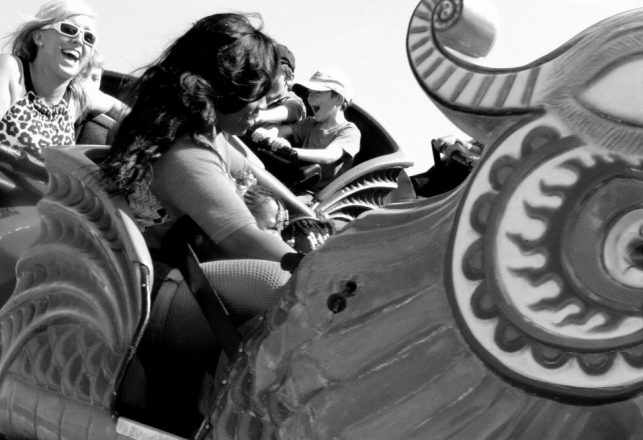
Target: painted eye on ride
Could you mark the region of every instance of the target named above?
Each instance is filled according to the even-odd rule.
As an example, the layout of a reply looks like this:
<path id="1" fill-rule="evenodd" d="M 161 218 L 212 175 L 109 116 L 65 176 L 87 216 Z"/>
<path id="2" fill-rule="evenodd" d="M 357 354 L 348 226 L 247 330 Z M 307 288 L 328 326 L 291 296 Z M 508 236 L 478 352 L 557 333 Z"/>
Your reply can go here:
<path id="1" fill-rule="evenodd" d="M 630 124 L 643 125 L 643 57 L 614 66 L 603 71 L 596 77 L 590 81 L 585 91 L 581 93 L 580 100 L 595 113 Z"/>

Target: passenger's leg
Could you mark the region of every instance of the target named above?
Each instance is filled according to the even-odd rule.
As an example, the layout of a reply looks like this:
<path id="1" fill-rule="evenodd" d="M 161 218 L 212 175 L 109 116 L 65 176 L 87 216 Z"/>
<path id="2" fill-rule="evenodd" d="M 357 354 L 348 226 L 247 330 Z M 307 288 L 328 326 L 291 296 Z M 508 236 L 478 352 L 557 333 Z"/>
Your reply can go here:
<path id="1" fill-rule="evenodd" d="M 235 320 L 244 321 L 265 311 L 274 304 L 278 296 L 278 290 L 290 279 L 290 273 L 281 269 L 280 263 L 265 260 L 241 259 L 239 260 L 222 260 L 202 263 L 201 266 L 210 283 L 219 294 Z"/>
<path id="2" fill-rule="evenodd" d="M 147 404 L 156 426 L 187 438 L 191 436 L 202 420 L 202 416 L 198 411 L 199 394 L 204 376 L 207 371 L 214 372 L 221 348 L 192 293 L 182 278 L 178 277 L 178 283 L 167 279 L 155 299 L 150 320 L 139 351 L 147 379 Z"/>

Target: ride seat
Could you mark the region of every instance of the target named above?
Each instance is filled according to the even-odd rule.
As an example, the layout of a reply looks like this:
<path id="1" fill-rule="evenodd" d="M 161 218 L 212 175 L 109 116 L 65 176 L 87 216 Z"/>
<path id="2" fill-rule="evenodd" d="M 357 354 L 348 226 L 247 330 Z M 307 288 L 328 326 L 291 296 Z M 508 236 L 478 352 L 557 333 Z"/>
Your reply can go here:
<path id="1" fill-rule="evenodd" d="M 104 145 L 109 144 L 108 139 L 110 131 L 116 124 L 116 120 L 107 114 L 98 114 L 93 116 L 89 116 L 76 125 L 76 144 L 81 145 Z"/>
<path id="2" fill-rule="evenodd" d="M 103 114 L 89 115 L 81 121 L 77 123 L 75 128 L 76 134 L 76 144 L 81 145 L 106 145 L 111 143 L 111 137 L 116 126 L 116 115 L 104 113 Z M 120 74 L 112 71 L 106 70 L 103 74 L 101 82 L 101 91 L 115 97 L 121 101 L 125 100 L 128 93 L 135 79 L 133 76 Z"/>
<path id="3" fill-rule="evenodd" d="M 346 109 L 345 113 L 346 119 L 355 124 L 361 132 L 360 150 L 353 159 L 351 167 L 354 167 L 371 159 L 391 154 L 400 152 L 400 148 L 393 138 L 388 133 L 373 117 L 357 104 L 353 103 Z"/>

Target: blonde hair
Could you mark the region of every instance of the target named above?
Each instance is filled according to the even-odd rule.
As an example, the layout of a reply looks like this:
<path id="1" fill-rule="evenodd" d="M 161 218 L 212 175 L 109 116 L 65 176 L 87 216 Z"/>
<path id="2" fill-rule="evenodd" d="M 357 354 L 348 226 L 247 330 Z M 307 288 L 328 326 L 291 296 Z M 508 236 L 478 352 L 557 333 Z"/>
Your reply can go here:
<path id="1" fill-rule="evenodd" d="M 37 51 L 37 47 L 34 41 L 33 34 L 45 25 L 61 21 L 70 17 L 80 15 L 95 17 L 96 15 L 92 8 L 83 0 L 51 0 L 41 6 L 35 16 L 27 16 L 26 21 L 22 24 L 13 32 L 7 36 L 8 43 L 6 45 L 11 45 L 11 53 L 16 56 L 23 58 L 30 62 L 35 59 Z"/>
<path id="2" fill-rule="evenodd" d="M 105 64 L 105 60 L 102 54 L 98 50 L 94 49 L 83 71 L 88 73 L 92 71 L 93 69 L 97 68 L 102 70 Z"/>
<path id="3" fill-rule="evenodd" d="M 95 18 L 96 15 L 92 8 L 83 0 L 50 0 L 41 6 L 35 16 L 25 16 L 25 21 L 13 32 L 8 35 L 6 45 L 10 45 L 12 54 L 25 60 L 30 63 L 34 61 L 37 55 L 38 47 L 35 43 L 34 38 L 34 32 L 42 28 L 42 26 L 64 20 L 71 17 L 80 15 Z M 79 115 L 84 115 L 86 111 L 87 97 L 83 88 L 80 83 L 80 77 L 73 78 L 69 85 L 71 99 L 78 103 Z"/>

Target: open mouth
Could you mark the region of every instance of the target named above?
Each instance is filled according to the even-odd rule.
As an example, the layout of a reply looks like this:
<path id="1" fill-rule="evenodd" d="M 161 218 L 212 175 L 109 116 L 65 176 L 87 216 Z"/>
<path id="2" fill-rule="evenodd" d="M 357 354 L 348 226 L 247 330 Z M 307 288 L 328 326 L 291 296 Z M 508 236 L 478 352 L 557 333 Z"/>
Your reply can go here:
<path id="1" fill-rule="evenodd" d="M 67 60 L 74 62 L 78 62 L 80 59 L 80 55 L 77 51 L 73 50 L 69 50 L 63 49 L 62 51 L 63 57 Z"/>
<path id="2" fill-rule="evenodd" d="M 321 107 L 317 105 L 312 105 L 311 108 L 313 112 L 313 114 L 319 113 L 317 112 L 319 111 Z"/>

